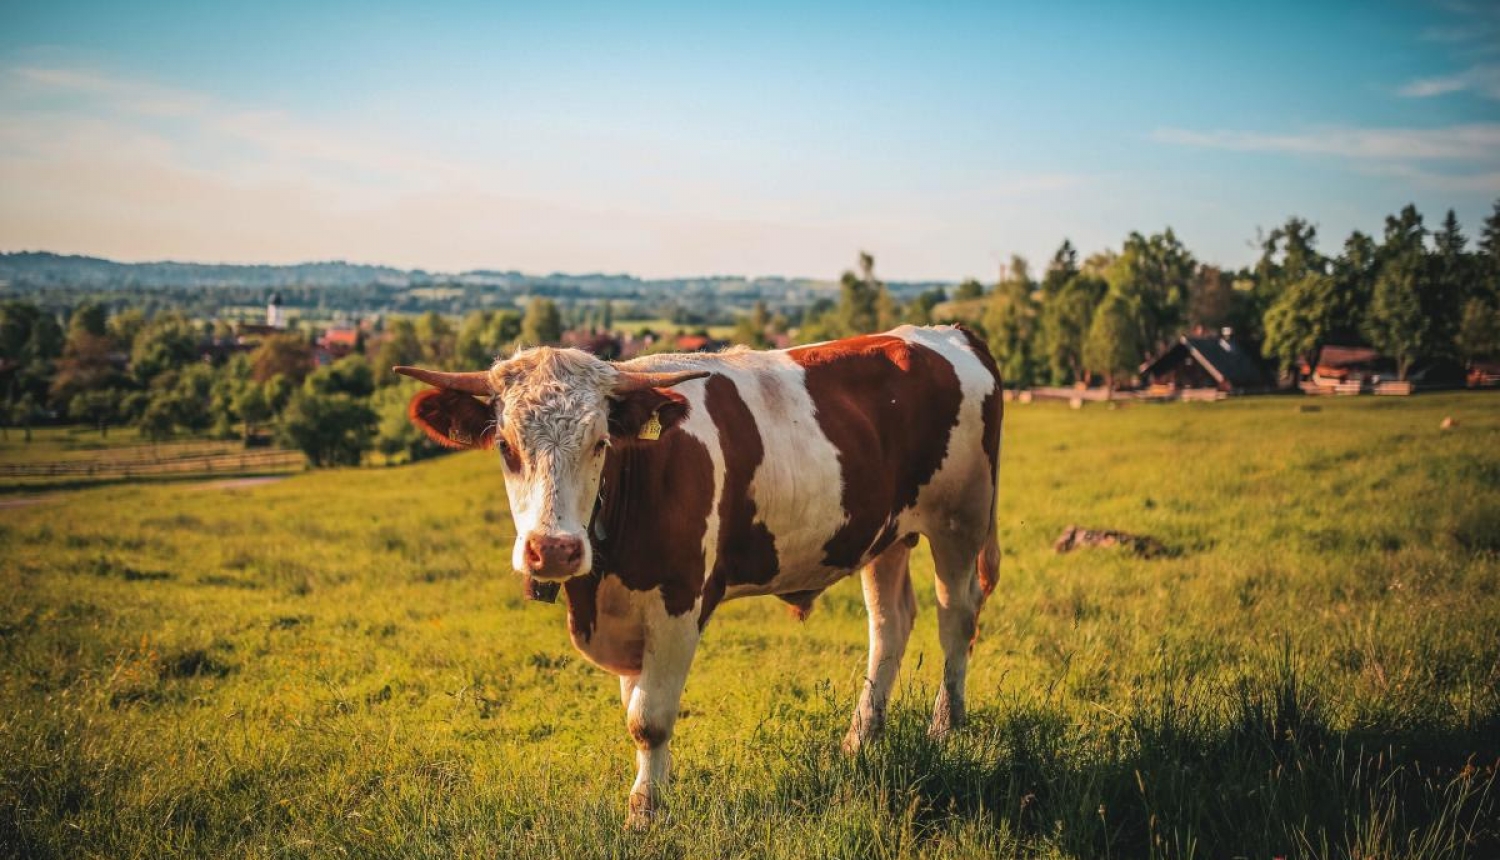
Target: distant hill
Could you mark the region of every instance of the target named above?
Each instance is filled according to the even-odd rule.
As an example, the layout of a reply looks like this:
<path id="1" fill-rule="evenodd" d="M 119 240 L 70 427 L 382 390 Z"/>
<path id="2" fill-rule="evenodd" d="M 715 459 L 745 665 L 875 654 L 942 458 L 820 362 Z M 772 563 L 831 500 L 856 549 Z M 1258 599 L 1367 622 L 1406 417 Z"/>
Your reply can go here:
<path id="1" fill-rule="evenodd" d="M 644 279 L 625 274 L 536 274 L 486 269 L 455 273 L 437 273 L 339 261 L 312 262 L 288 265 L 249 265 L 170 262 L 124 263 L 93 257 L 29 251 L 0 253 L 0 285 L 13 294 L 35 289 L 60 288 L 89 291 L 198 288 L 209 287 L 264 289 L 300 288 L 415 287 L 439 285 L 488 286 L 517 291 L 576 296 L 711 295 L 745 298 L 761 296 L 784 298 L 801 297 L 836 290 L 836 281 L 777 277 L 750 278 L 718 275 L 669 279 Z M 941 284 L 934 282 L 893 282 L 888 285 L 897 296 L 907 296 Z"/>
<path id="2" fill-rule="evenodd" d="M 250 287 L 273 288 L 296 286 L 343 287 L 377 284 L 406 285 L 431 281 L 431 277 L 420 271 L 406 271 L 389 267 L 355 264 L 339 261 L 317 262 L 289 265 L 241 265 L 168 262 L 122 263 L 100 258 L 28 251 L 0 254 L 0 279 L 13 287 L 66 287 L 100 290 L 125 289 L 140 287 Z"/>

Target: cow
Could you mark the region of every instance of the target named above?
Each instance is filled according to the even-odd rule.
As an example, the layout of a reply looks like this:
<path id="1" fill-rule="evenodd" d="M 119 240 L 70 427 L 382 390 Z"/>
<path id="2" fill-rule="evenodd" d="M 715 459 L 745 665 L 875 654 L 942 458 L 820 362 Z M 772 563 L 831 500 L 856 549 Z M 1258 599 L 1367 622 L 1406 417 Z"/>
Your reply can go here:
<path id="1" fill-rule="evenodd" d="M 591 663 L 618 676 L 628 731 L 637 748 L 637 775 L 627 798 L 627 826 L 645 827 L 659 808 L 682 691 L 703 630 L 723 599 L 775 594 L 803 618 L 820 592 L 854 571 L 860 571 L 870 639 L 866 677 L 842 747 L 852 753 L 878 735 L 916 610 L 907 559 L 920 534 L 928 539 L 934 560 L 937 615 L 945 666 L 929 729 L 938 737 L 963 723 L 966 669 L 981 607 L 996 583 L 999 557 L 995 523 L 1002 412 L 1001 377 L 985 344 L 963 327 L 900 327 L 888 332 L 775 351 L 731 350 L 715 354 L 662 354 L 611 364 L 577 349 L 530 348 L 476 372 L 447 372 L 397 366 L 393 371 L 430 384 L 410 401 L 409 417 L 442 446 L 495 450 L 500 460 L 516 534 L 510 566 L 536 582 L 562 584 L 572 642 Z"/>

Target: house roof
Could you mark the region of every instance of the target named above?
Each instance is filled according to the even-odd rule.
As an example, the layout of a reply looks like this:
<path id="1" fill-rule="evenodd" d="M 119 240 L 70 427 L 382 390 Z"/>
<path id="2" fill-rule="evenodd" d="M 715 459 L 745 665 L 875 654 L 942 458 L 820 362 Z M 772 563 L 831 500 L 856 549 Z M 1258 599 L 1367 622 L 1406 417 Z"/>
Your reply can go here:
<path id="1" fill-rule="evenodd" d="M 1327 345 L 1322 347 L 1316 362 L 1318 366 L 1336 368 L 1373 365 L 1382 361 L 1384 357 L 1374 348 L 1366 346 L 1347 346 Z"/>
<path id="2" fill-rule="evenodd" d="M 1220 337 L 1182 336 L 1179 341 L 1155 359 L 1142 365 L 1140 371 L 1143 375 L 1159 371 L 1189 355 L 1220 383 L 1236 388 L 1251 388 L 1263 386 L 1266 380 L 1257 360 L 1249 348 L 1242 342 Z"/>

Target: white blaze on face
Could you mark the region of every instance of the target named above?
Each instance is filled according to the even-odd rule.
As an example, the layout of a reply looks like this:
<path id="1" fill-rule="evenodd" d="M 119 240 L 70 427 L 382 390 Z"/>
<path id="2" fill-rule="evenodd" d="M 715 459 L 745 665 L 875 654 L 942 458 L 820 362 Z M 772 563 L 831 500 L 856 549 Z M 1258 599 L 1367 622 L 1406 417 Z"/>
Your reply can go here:
<path id="1" fill-rule="evenodd" d="M 500 452 L 516 535 L 512 556 L 513 569 L 524 572 L 528 538 L 573 538 L 582 542 L 583 560 L 575 575 L 588 573 L 592 563 L 588 527 L 598 495 L 607 441 L 607 394 L 614 380 L 611 368 L 589 355 L 550 350 L 539 350 L 520 354 L 504 364 L 502 394 L 497 412 L 498 425 L 497 446 Z"/>

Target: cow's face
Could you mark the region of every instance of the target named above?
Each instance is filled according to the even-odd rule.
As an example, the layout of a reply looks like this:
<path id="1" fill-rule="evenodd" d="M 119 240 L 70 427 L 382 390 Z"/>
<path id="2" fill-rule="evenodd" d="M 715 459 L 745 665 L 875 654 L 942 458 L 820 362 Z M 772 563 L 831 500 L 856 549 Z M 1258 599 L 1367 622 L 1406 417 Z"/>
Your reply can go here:
<path id="1" fill-rule="evenodd" d="M 444 373 L 402 367 L 395 370 L 439 387 L 417 394 L 408 410 L 412 419 L 431 438 L 445 446 L 492 449 L 498 451 L 517 536 L 512 553 L 512 569 L 542 580 L 563 580 L 590 572 L 593 561 L 588 532 L 612 438 L 635 434 L 666 404 L 681 401 L 665 388 L 706 373 L 639 373 L 620 370 L 580 350 L 529 349 L 482 372 Z"/>

